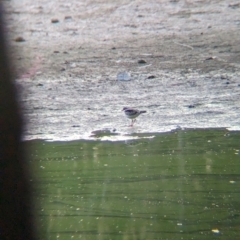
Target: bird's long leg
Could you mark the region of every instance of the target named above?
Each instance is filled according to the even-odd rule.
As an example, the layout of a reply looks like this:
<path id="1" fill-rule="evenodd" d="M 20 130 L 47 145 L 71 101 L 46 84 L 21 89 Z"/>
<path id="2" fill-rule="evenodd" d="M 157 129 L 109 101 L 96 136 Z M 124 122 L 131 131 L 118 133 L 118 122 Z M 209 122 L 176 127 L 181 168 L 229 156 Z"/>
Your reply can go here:
<path id="1" fill-rule="evenodd" d="M 133 125 L 133 120 L 132 118 L 131 123 L 129 126 L 130 127 L 134 126 Z"/>
<path id="2" fill-rule="evenodd" d="M 136 121 L 136 119 L 132 119 L 132 127 L 133 125 Z"/>

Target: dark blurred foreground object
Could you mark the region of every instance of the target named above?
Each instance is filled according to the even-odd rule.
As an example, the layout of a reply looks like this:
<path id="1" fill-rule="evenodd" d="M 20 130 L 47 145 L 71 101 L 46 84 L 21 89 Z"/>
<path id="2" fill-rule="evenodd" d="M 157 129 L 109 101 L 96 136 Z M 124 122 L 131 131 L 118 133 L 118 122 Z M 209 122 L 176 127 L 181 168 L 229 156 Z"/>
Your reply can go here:
<path id="1" fill-rule="evenodd" d="M 24 154 L 21 142 L 22 124 L 22 119 L 17 99 L 16 90 L 13 83 L 13 69 L 9 60 L 7 49 L 7 45 L 4 36 L 4 27 L 2 14 L 3 12 L 1 1 L 0 2 L 0 239 L 3 240 L 16 240 L 14 239 L 29 240 L 34 239 L 32 208 L 28 171 Z"/>

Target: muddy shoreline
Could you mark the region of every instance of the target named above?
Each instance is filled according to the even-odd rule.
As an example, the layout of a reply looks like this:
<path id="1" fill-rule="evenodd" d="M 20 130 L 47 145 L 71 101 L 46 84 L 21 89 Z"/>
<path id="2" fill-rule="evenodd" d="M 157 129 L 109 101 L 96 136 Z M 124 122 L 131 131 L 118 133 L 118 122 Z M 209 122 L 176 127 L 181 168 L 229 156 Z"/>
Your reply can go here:
<path id="1" fill-rule="evenodd" d="M 123 139 L 134 133 L 166 132 L 178 128 L 227 128 L 231 130 L 239 130 L 240 58 L 240 3 L 236 1 L 158 1 L 149 2 L 124 0 L 112 2 L 105 0 L 77 2 L 53 1 L 12 0 L 4 2 L 11 49 L 17 68 L 16 84 L 20 91 L 27 127 L 24 138 L 31 139 L 68 140 L 92 138 L 92 131 L 107 131 L 111 132 L 110 140 Z M 129 122 L 121 112 L 122 106 L 131 106 L 147 111 L 147 114 L 140 116 L 135 127 L 129 128 Z M 117 81 L 117 73 L 125 70 L 132 78 L 128 81 Z M 18 42 L 20 36 L 24 40 Z M 143 59 L 145 63 L 138 62 Z"/>

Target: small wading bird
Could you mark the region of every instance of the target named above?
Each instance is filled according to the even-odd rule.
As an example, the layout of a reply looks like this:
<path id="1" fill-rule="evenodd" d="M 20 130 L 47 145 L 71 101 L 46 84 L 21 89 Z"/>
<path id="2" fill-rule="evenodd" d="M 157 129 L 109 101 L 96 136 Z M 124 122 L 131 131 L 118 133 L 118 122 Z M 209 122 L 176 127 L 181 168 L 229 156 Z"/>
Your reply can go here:
<path id="1" fill-rule="evenodd" d="M 127 107 L 125 107 L 121 110 L 123 111 L 124 111 L 124 112 L 127 117 L 128 118 L 132 120 L 131 123 L 130 127 L 131 126 L 133 126 L 133 125 L 136 121 L 136 119 L 140 114 L 145 113 L 147 112 L 145 111 L 139 111 L 139 110 Z"/>

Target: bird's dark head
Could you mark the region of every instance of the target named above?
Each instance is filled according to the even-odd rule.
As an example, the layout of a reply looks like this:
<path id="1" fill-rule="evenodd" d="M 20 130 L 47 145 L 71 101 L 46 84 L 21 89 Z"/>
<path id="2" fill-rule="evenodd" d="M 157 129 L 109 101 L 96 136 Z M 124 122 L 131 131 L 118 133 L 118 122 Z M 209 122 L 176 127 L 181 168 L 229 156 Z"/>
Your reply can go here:
<path id="1" fill-rule="evenodd" d="M 128 109 L 128 107 L 123 107 L 122 111 L 124 111 Z"/>

